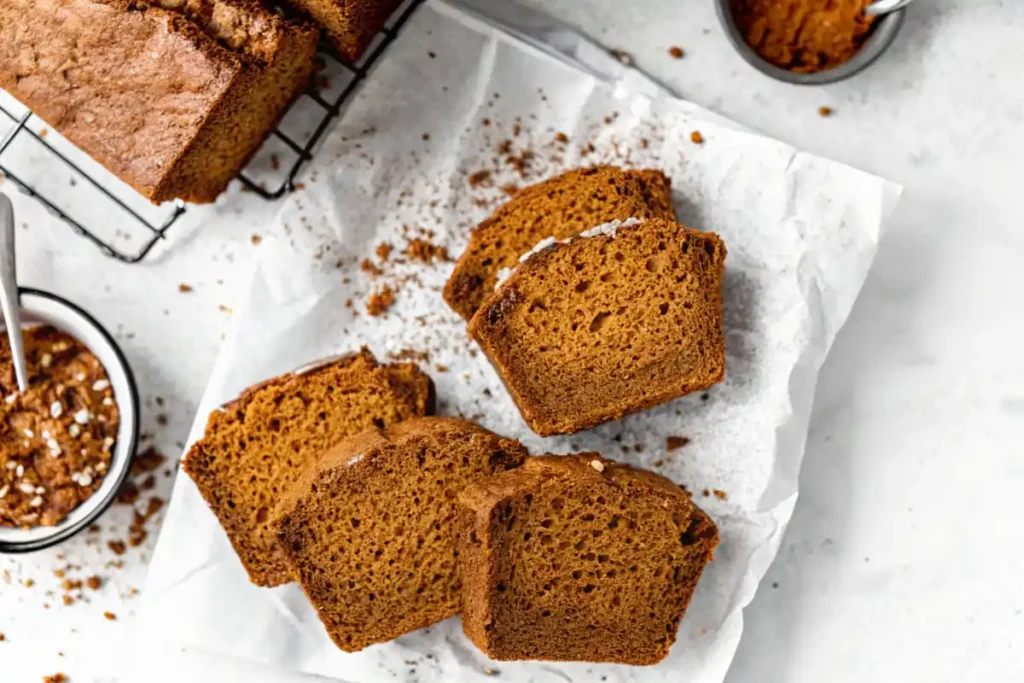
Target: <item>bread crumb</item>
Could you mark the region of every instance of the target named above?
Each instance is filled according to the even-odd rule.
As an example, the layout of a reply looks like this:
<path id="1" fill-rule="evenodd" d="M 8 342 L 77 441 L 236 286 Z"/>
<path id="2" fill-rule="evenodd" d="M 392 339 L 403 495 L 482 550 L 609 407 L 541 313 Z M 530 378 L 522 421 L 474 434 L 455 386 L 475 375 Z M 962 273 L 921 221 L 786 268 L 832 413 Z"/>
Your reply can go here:
<path id="1" fill-rule="evenodd" d="M 389 286 L 385 286 L 379 293 L 375 293 L 370 295 L 367 305 L 367 310 L 368 314 L 375 317 L 383 315 L 395 302 L 395 292 Z"/>
<path id="2" fill-rule="evenodd" d="M 503 193 L 510 197 L 515 195 L 518 191 L 518 186 L 514 184 L 510 183 L 502 186 L 501 189 Z"/>
<path id="3" fill-rule="evenodd" d="M 2 632 L 0 632 L 0 642 L 4 642 L 6 639 L 6 637 L 4 633 Z"/>
<path id="4" fill-rule="evenodd" d="M 382 274 L 383 271 L 369 260 L 368 258 L 364 258 L 360 264 L 360 269 L 365 272 L 371 275 L 371 277 L 376 277 Z"/>
<path id="5" fill-rule="evenodd" d="M 819 116 L 824 117 L 830 117 L 833 113 L 833 109 L 827 106 L 823 106 L 818 109 Z"/>
<path id="6" fill-rule="evenodd" d="M 685 54 L 682 48 L 675 46 L 671 46 L 668 51 L 670 56 L 675 59 L 681 59 Z"/>
<path id="7" fill-rule="evenodd" d="M 704 140 L 702 134 L 698 131 L 693 131 L 690 137 L 691 141 L 695 144 L 703 144 Z"/>
<path id="8" fill-rule="evenodd" d="M 555 135 L 555 140 L 557 143 L 564 144 L 568 143 L 570 140 L 568 136 L 564 133 L 560 132 Z"/>
<path id="9" fill-rule="evenodd" d="M 44 676 L 42 679 L 43 683 L 67 683 L 69 679 L 67 677 L 64 673 L 59 672 L 49 676 Z"/>
<path id="10" fill-rule="evenodd" d="M 674 451 L 686 446 L 691 440 L 687 437 L 677 436 L 669 436 L 666 440 L 666 450 L 670 452 Z"/>
<path id="11" fill-rule="evenodd" d="M 261 235 L 257 234 L 253 234 L 252 236 L 251 234 L 250 240 L 253 245 L 259 245 L 262 241 L 263 239 Z"/>
<path id="12" fill-rule="evenodd" d="M 721 490 L 715 489 L 713 492 L 714 496 L 720 500 L 728 500 L 727 492 Z"/>
<path id="13" fill-rule="evenodd" d="M 104 611 L 103 615 L 107 620 L 112 621 L 116 620 L 116 618 L 117 618 L 115 614 L 109 611 Z"/>
<path id="14" fill-rule="evenodd" d="M 98 576 L 93 576 L 89 577 L 86 581 L 86 586 L 92 590 L 99 590 L 102 584 L 102 579 Z"/>
<path id="15" fill-rule="evenodd" d="M 108 547 L 114 554 L 119 556 L 123 555 L 126 551 L 126 544 L 121 540 L 112 540 L 108 542 Z"/>
<path id="16" fill-rule="evenodd" d="M 591 461 L 590 466 L 598 472 L 602 472 L 606 469 L 604 463 L 599 460 L 595 460 Z"/>
<path id="17" fill-rule="evenodd" d="M 408 244 L 404 252 L 407 257 L 413 260 L 425 263 L 432 263 L 436 260 L 444 262 L 449 260 L 449 258 L 446 247 L 434 245 L 427 240 L 420 238 L 413 238 Z"/>
<path id="18" fill-rule="evenodd" d="M 184 283 L 180 283 L 178 287 L 180 293 L 189 293 L 194 291 L 192 286 L 188 284 Z"/>
<path id="19" fill-rule="evenodd" d="M 474 188 L 489 182 L 492 174 L 490 170 L 481 170 L 471 174 L 468 179 L 469 186 Z"/>
<path id="20" fill-rule="evenodd" d="M 386 262 L 390 255 L 393 250 L 393 246 L 387 242 L 383 242 L 378 244 L 375 250 L 377 257 L 382 261 Z"/>

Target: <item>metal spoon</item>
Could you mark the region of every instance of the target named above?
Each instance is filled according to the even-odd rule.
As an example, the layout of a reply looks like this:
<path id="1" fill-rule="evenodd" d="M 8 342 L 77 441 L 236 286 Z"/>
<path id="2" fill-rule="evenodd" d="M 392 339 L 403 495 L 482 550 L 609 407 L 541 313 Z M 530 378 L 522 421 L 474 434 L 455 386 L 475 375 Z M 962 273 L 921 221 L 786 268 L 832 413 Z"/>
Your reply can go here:
<path id="1" fill-rule="evenodd" d="M 19 296 L 16 277 L 15 242 L 15 228 L 13 207 L 7 196 L 0 192 L 0 302 L 8 334 L 19 392 L 25 392 L 28 387 L 27 370 L 23 346 Z"/>
<path id="2" fill-rule="evenodd" d="M 910 4 L 913 0 L 876 0 L 865 9 L 865 13 L 869 15 L 885 15 L 904 8 Z"/>

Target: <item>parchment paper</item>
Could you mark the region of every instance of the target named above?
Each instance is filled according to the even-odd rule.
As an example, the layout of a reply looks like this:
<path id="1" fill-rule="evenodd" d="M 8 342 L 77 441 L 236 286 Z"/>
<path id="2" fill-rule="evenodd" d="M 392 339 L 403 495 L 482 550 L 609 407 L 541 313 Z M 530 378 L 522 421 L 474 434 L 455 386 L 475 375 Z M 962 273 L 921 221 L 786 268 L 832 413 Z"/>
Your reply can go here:
<path id="1" fill-rule="evenodd" d="M 649 668 L 581 664 L 488 662 L 462 635 L 458 618 L 353 655 L 335 649 L 297 585 L 266 590 L 250 585 L 222 530 L 188 478 L 180 473 L 144 593 L 143 620 L 168 650 L 208 651 L 287 669 L 361 682 L 491 680 L 495 670 L 512 681 L 722 681 L 741 634 L 743 612 L 775 553 L 797 497 L 797 480 L 818 368 L 857 296 L 900 188 L 876 177 L 795 150 L 675 98 L 567 32 L 531 31 L 558 50 L 504 31 L 480 17 L 435 0 L 418 13 L 326 142 L 299 190 L 284 203 L 259 258 L 244 306 L 218 360 L 191 436 L 201 436 L 207 413 L 251 384 L 325 356 L 369 346 L 382 361 L 406 348 L 430 354 L 423 366 L 436 380 L 440 413 L 469 417 L 502 434 L 521 438 L 534 453 L 590 450 L 656 470 L 687 487 L 719 526 L 723 541 L 680 628 L 678 641 L 665 663 Z M 728 246 L 725 298 L 727 381 L 714 389 L 576 436 L 540 439 L 528 431 L 498 378 L 439 295 L 452 263 L 422 263 L 401 254 L 410 238 L 420 236 L 458 256 L 471 228 L 505 198 L 505 186 L 527 184 L 574 166 L 603 162 L 664 169 L 673 179 L 679 219 L 690 226 L 719 232 Z M 397 300 L 383 317 L 367 315 L 366 298 L 389 285 Z M 385 264 L 374 253 L 382 241 L 395 247 Z M 667 437 L 690 439 L 684 447 L 668 452 Z M 383 271 L 376 275 L 359 267 L 366 257 Z M 565 51 L 586 59 L 589 65 L 572 64 Z"/>

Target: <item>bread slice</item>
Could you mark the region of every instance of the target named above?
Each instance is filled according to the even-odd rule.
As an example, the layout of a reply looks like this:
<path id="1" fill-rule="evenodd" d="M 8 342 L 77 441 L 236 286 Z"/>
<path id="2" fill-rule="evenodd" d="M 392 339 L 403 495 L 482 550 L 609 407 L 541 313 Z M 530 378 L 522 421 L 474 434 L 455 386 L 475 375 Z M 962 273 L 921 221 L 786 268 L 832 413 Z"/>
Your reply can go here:
<path id="1" fill-rule="evenodd" d="M 445 301 L 461 316 L 468 321 L 494 290 L 500 270 L 514 267 L 522 256 L 544 238 L 566 239 L 601 224 L 616 220 L 657 217 L 675 220 L 670 180 L 658 170 L 628 171 L 609 165 L 573 170 L 522 190 L 475 229 L 444 290 Z"/>
<path id="2" fill-rule="evenodd" d="M 661 476 L 590 454 L 530 457 L 519 469 L 497 475 L 467 489 L 459 497 L 459 560 L 463 583 L 462 619 L 464 632 L 488 657 L 498 660 L 558 660 L 650 665 L 662 660 L 668 653 L 700 577 L 719 540 L 716 524 L 676 485 Z"/>
<path id="3" fill-rule="evenodd" d="M 725 360 L 721 288 L 726 250 L 718 235 L 693 230 L 668 220 L 652 219 L 643 222 L 602 227 L 539 251 L 519 266 L 469 322 L 469 330 L 501 376 L 529 426 L 540 436 L 573 433 L 699 391 L 724 380 Z"/>
<path id="4" fill-rule="evenodd" d="M 357 62 L 376 36 L 384 27 L 388 19 L 402 4 L 404 0 L 286 0 L 287 4 L 307 14 L 323 28 L 328 41 L 341 57 L 351 62 Z"/>
<path id="5" fill-rule="evenodd" d="M 429 417 L 409 420 L 383 430 L 371 430 L 342 442 L 290 490 L 278 511 L 278 538 L 302 586 L 337 647 L 353 652 L 456 615 L 458 611 L 460 584 L 456 561 L 455 497 L 465 486 L 520 464 L 527 454 L 520 442 L 502 438 L 470 422 L 454 418 Z"/>
<path id="6" fill-rule="evenodd" d="M 248 389 L 239 398 L 210 414 L 204 436 L 191 447 L 182 465 L 222 525 L 253 583 L 271 587 L 293 580 L 292 574 L 270 531 L 271 512 L 291 485 L 341 439 L 375 426 L 383 427 L 407 418 L 434 413 L 434 394 L 431 380 L 412 363 L 380 365 L 366 348 L 359 353 L 329 362 L 308 371 L 284 375 Z"/>

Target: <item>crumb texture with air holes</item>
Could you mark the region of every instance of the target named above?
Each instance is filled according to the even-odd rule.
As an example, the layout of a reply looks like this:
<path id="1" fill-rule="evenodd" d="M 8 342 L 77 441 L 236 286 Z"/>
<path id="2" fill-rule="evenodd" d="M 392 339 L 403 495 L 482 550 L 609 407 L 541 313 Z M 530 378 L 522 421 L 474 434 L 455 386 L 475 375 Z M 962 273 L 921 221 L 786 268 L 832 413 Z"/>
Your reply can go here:
<path id="1" fill-rule="evenodd" d="M 522 190 L 473 231 L 468 244 L 444 290 L 445 301 L 464 319 L 469 320 L 494 290 L 503 269 L 516 267 L 521 256 L 547 237 L 561 240 L 575 236 L 596 226 L 618 220 L 657 218 L 675 219 L 670 180 L 660 170 L 625 170 L 612 166 L 596 166 L 583 169 L 575 169 Z"/>
<path id="2" fill-rule="evenodd" d="M 504 439 L 474 424 L 457 418 L 427 417 L 408 420 L 383 430 L 371 430 L 343 441 L 291 488 L 275 514 L 278 540 L 296 576 L 336 645 L 346 651 L 358 651 L 458 614 L 461 587 L 457 563 L 456 497 L 466 486 L 519 466 L 527 455 L 519 441 Z"/>
<path id="3" fill-rule="evenodd" d="M 465 633 L 486 655 L 497 660 L 556 660 L 651 665 L 667 656 L 701 575 L 719 541 L 717 526 L 678 486 L 657 474 L 623 465 L 592 453 L 572 456 L 529 457 L 519 469 L 497 475 L 465 490 L 459 497 L 459 559 L 463 582 L 462 622 Z"/>
<path id="4" fill-rule="evenodd" d="M 727 248 L 716 234 L 689 229 L 670 220 L 652 219 L 640 224 L 620 227 L 614 236 L 602 235 L 557 244 L 521 264 L 470 321 L 469 331 L 497 369 L 530 428 L 541 436 L 574 433 L 706 388 L 725 379 L 725 356 L 721 287 Z"/>
<path id="5" fill-rule="evenodd" d="M 301 374 L 284 375 L 248 389 L 239 398 L 210 414 L 204 437 L 194 444 L 185 458 L 183 466 L 222 525 L 253 583 L 270 587 L 294 580 L 272 536 L 270 525 L 273 510 L 290 486 L 331 447 L 347 437 L 373 427 L 385 427 L 404 419 L 434 413 L 433 382 L 412 363 L 381 365 L 367 349 Z"/>

